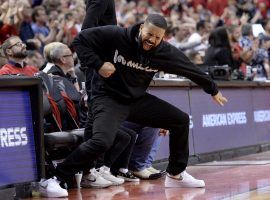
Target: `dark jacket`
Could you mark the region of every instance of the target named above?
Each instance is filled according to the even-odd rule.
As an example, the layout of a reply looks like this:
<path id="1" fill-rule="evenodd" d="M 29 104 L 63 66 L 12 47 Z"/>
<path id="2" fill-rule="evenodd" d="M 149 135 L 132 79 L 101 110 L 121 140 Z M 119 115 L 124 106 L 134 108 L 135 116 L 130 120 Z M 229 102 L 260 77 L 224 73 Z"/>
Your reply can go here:
<path id="1" fill-rule="evenodd" d="M 209 94 L 214 95 L 218 92 L 217 87 L 210 77 L 201 71 L 179 50 L 166 42 L 161 42 L 155 49 L 148 52 L 144 51 L 138 41 L 138 36 L 140 24 L 138 24 L 128 28 L 123 28 L 115 26 L 106 26 L 83 30 L 75 39 L 73 44 L 80 60 L 85 66 L 96 69 L 94 75 L 92 82 L 92 97 L 103 95 L 109 95 L 124 101 L 132 101 L 144 95 L 155 73 L 159 71 L 163 71 L 167 73 L 175 74 L 187 77 L 202 87 Z M 116 69 L 115 73 L 110 78 L 102 78 L 97 72 L 106 61 L 113 63 Z"/>
<path id="2" fill-rule="evenodd" d="M 59 76 L 65 78 L 74 84 L 76 82 L 76 78 L 73 78 L 69 73 L 65 74 L 64 73 L 60 67 L 56 65 L 53 65 L 47 73 L 47 74 L 51 74 Z"/>
<path id="3" fill-rule="evenodd" d="M 74 107 L 70 103 L 69 105 L 77 110 L 74 113 L 74 115 L 77 115 L 79 121 L 80 127 L 84 127 L 87 114 L 87 110 L 82 106 L 81 97 L 82 97 L 80 92 L 78 92 L 74 85 L 75 79 L 69 74 L 64 74 L 64 73 L 60 67 L 56 65 L 54 65 L 48 72 L 48 74 L 52 74 L 53 75 L 54 83 L 56 84 L 60 91 L 65 93 L 68 97 L 74 104 Z M 67 110 L 64 110 L 62 114 L 62 120 L 63 126 L 66 129 L 78 128 L 76 126 L 72 126 L 73 122 L 67 114 Z M 66 108 L 68 111 L 70 107 L 69 107 L 67 103 L 66 104 Z"/>
<path id="4" fill-rule="evenodd" d="M 227 32 L 225 27 L 219 27 L 214 30 L 210 33 L 209 40 L 210 46 L 206 51 L 204 59 L 204 63 L 210 66 L 223 65 L 227 65 L 234 69 L 235 65 L 233 59 L 230 45 Z"/>
<path id="5" fill-rule="evenodd" d="M 116 19 L 115 6 L 114 0 L 87 0 L 86 7 L 86 13 L 84 21 L 82 26 L 82 30 L 88 28 L 107 25 L 116 25 L 117 23 Z"/>

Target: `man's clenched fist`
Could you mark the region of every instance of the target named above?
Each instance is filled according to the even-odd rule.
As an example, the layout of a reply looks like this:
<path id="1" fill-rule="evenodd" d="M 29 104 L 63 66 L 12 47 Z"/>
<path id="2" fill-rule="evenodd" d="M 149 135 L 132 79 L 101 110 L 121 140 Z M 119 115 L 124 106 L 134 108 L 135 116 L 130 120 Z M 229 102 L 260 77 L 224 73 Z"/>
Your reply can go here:
<path id="1" fill-rule="evenodd" d="M 111 76 L 115 71 L 116 70 L 113 64 L 109 62 L 105 62 L 99 70 L 98 72 L 102 77 L 107 78 Z"/>

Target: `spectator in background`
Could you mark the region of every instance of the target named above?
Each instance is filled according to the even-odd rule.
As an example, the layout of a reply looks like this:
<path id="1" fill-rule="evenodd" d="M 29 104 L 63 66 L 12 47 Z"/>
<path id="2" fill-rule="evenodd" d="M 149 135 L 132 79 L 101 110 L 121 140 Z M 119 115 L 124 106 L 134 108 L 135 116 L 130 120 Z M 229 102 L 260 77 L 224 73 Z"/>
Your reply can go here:
<path id="1" fill-rule="evenodd" d="M 239 70 L 244 74 L 242 75 L 246 76 L 246 65 L 249 64 L 253 57 L 253 53 L 252 49 L 245 49 L 245 50 L 240 46 L 239 41 L 240 38 L 242 34 L 241 33 L 241 27 L 237 25 L 231 24 L 233 25 L 227 26 L 227 27 L 229 39 L 232 51 L 232 54 L 235 66 L 234 64 L 234 67 L 236 67 L 232 70 Z"/>
<path id="2" fill-rule="evenodd" d="M 32 29 L 34 32 L 34 34 L 40 34 L 44 37 L 47 37 L 49 35 L 50 31 L 46 24 L 47 24 L 48 20 L 48 17 L 45 8 L 42 6 L 38 6 L 34 8 L 32 15 L 33 21 L 32 25 Z"/>
<path id="3" fill-rule="evenodd" d="M 51 53 L 50 53 L 53 48 L 58 45 L 62 43 L 59 42 L 54 42 L 50 43 L 44 46 L 44 49 L 43 54 L 45 59 L 45 63 L 42 69 L 43 72 L 47 73 L 53 65 L 54 65 L 52 60 L 51 57 Z"/>
<path id="4" fill-rule="evenodd" d="M 27 55 L 26 45 L 24 44 L 18 36 L 13 36 L 4 41 L 2 48 L 4 54 L 8 60 L 8 63 L 3 66 L 0 70 L 0 75 L 9 74 L 20 74 L 28 76 L 33 76 L 37 71 L 38 73 L 38 69 L 32 66 L 29 66 L 24 62 Z"/>
<path id="5" fill-rule="evenodd" d="M 270 74 L 269 59 L 268 50 L 270 47 L 270 41 L 264 40 L 260 40 L 258 48 L 255 52 L 254 56 L 252 60 L 252 67 L 255 68 L 256 72 L 256 76 L 255 76 L 254 80 L 261 81 L 263 81 L 270 78 Z"/>
<path id="6" fill-rule="evenodd" d="M 71 82 L 72 82 L 78 93 L 80 90 L 78 83 L 77 78 L 77 77 L 75 73 L 74 63 L 73 54 L 69 48 L 68 47 L 68 46 L 62 43 L 57 43 L 50 51 L 50 58 L 54 64 L 47 73 L 50 74 L 57 75 L 65 78 Z"/>
<path id="7" fill-rule="evenodd" d="M 87 115 L 87 110 L 83 109 L 80 90 L 78 83 L 77 77 L 75 73 L 73 53 L 71 51 L 68 46 L 62 43 L 57 43 L 50 51 L 50 58 L 54 65 L 50 69 L 47 73 L 53 76 L 55 81 L 61 92 L 63 97 L 67 103 L 67 109 L 71 115 L 69 116 L 65 111 L 63 114 L 63 127 L 69 130 L 73 128 L 80 128 L 84 127 L 86 115 Z M 72 121 L 70 118 L 70 116 L 74 119 Z"/>
<path id="8" fill-rule="evenodd" d="M 254 2 L 257 2 L 256 8 L 257 7 L 259 12 L 263 19 L 267 19 L 267 17 L 269 21 L 269 14 L 270 4 L 269 0 L 258 0 Z"/>
<path id="9" fill-rule="evenodd" d="M 173 28 L 173 36 L 172 38 L 168 40 L 168 42 L 177 48 L 184 52 L 193 48 L 201 44 L 201 41 L 188 42 L 188 37 L 190 34 L 188 27 L 183 24 Z"/>
<path id="10" fill-rule="evenodd" d="M 44 64 L 44 59 L 42 55 L 41 55 L 39 51 L 34 50 L 30 50 L 29 49 L 28 54 L 26 58 L 26 62 L 28 65 L 36 67 L 39 71 Z"/>
<path id="11" fill-rule="evenodd" d="M 10 1 L 5 1 L 1 6 L 0 28 L 0 44 L 1 44 L 7 39 L 12 36 L 18 35 L 18 31 L 16 26 L 18 23 L 18 19 L 17 10 L 18 8 L 16 3 L 15 0 L 8 0 Z"/>
<path id="12" fill-rule="evenodd" d="M 22 5 L 22 10 L 20 14 L 22 21 L 20 26 L 19 35 L 23 42 L 25 42 L 29 39 L 30 39 L 34 38 L 35 34 L 33 30 L 32 29 L 32 25 L 31 27 L 32 21 L 32 11 L 33 11 L 29 2 L 27 1 L 20 1 L 20 2 Z"/>
<path id="13" fill-rule="evenodd" d="M 204 59 L 204 64 L 211 66 L 222 65 L 227 65 L 233 69 L 235 68 L 231 50 L 231 48 L 229 40 L 227 31 L 225 27 L 218 27 L 212 31 L 209 37 L 209 40 L 210 46 L 206 51 Z"/>
<path id="14" fill-rule="evenodd" d="M 197 32 L 192 33 L 188 39 L 188 43 L 199 43 L 199 45 L 195 46 L 193 49 L 197 51 L 204 50 L 206 50 L 208 46 L 208 41 L 204 39 L 209 37 L 208 36 L 212 29 L 212 25 L 209 22 L 202 20 L 198 22 L 197 21 L 196 28 Z"/>
<path id="15" fill-rule="evenodd" d="M 127 13 L 124 17 L 122 21 L 123 22 L 119 24 L 124 27 L 128 27 L 136 23 L 137 21 L 136 17 L 133 12 L 128 12 L 130 13 Z"/>
<path id="16" fill-rule="evenodd" d="M 242 27 L 242 36 L 239 41 L 239 44 L 243 51 L 248 51 L 252 52 L 252 58 L 250 62 L 250 64 L 254 70 L 255 73 L 256 70 L 257 71 L 260 78 L 264 76 L 266 74 L 264 70 L 263 64 L 260 63 L 265 63 L 267 67 L 268 64 L 265 62 L 268 56 L 266 51 L 264 49 L 260 49 L 260 43 L 259 38 L 255 38 L 253 34 L 252 28 L 252 24 L 247 23 L 249 24 L 244 24 Z M 253 73 L 251 79 L 256 75 Z M 250 76 L 247 73 L 246 71 L 246 76 Z M 248 72 L 249 74 L 253 72 L 249 72 Z"/>
<path id="17" fill-rule="evenodd" d="M 270 20 L 267 20 L 265 23 L 264 27 L 265 33 L 260 34 L 259 36 L 260 40 L 265 41 L 270 41 Z M 269 58 L 270 58 L 270 48 L 267 49 Z"/>
<path id="18" fill-rule="evenodd" d="M 29 39 L 25 42 L 27 50 L 35 50 L 40 52 L 40 54 L 42 49 L 42 45 L 41 41 L 35 38 L 31 39 Z"/>
<path id="19" fill-rule="evenodd" d="M 42 6 L 38 6 L 33 9 L 33 12 L 32 16 L 33 22 L 31 26 L 33 31 L 35 35 L 42 43 L 44 45 L 54 41 L 56 39 L 58 22 L 54 21 L 51 21 L 49 27 L 47 27 L 48 17 L 45 8 Z"/>
<path id="20" fill-rule="evenodd" d="M 65 23 L 64 28 L 66 40 L 65 43 L 69 46 L 70 46 L 73 40 L 77 35 L 79 31 L 77 30 L 76 25 L 75 17 L 73 12 L 69 12 L 65 14 L 65 19 L 64 17 Z"/>
<path id="21" fill-rule="evenodd" d="M 244 24 L 242 27 L 242 36 L 239 41 L 239 43 L 240 47 L 244 50 L 251 50 L 253 45 L 254 35 L 253 37 L 252 26 L 251 24 Z"/>

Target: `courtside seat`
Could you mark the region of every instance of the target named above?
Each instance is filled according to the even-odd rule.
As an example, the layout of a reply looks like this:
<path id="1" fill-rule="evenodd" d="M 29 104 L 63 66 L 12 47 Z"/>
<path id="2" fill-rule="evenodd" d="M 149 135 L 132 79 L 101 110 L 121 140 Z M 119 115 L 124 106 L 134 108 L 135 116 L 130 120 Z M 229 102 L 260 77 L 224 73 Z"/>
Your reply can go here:
<path id="1" fill-rule="evenodd" d="M 44 136 L 45 147 L 47 151 L 55 150 L 59 148 L 65 147 L 70 148 L 78 146 L 83 140 L 83 138 L 75 134 L 73 134 L 69 132 L 61 131 L 63 132 L 59 132 L 45 133 Z"/>
<path id="2" fill-rule="evenodd" d="M 48 152 L 56 150 L 60 148 L 63 149 L 66 147 L 68 149 L 73 149 L 73 148 L 78 146 L 79 144 L 83 142 L 84 130 L 85 129 L 76 129 L 68 131 L 63 131 L 58 127 L 60 127 L 55 118 L 53 115 L 52 110 L 50 104 L 46 95 L 43 95 L 43 103 L 44 117 L 47 116 L 51 116 L 55 125 L 56 128 L 57 126 L 59 130 L 57 131 L 52 132 L 48 133 L 44 133 L 44 137 L 45 149 Z"/>
<path id="3" fill-rule="evenodd" d="M 80 129 L 75 129 L 68 131 L 67 132 L 71 134 L 75 135 L 83 139 L 84 135 L 84 128 L 78 128 Z"/>

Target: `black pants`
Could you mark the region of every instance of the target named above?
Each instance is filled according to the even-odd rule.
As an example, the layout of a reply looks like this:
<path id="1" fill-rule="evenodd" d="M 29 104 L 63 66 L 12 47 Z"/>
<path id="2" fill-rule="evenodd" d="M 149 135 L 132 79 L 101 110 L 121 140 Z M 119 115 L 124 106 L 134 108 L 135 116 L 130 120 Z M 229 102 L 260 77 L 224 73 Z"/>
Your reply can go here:
<path id="1" fill-rule="evenodd" d="M 128 168 L 128 164 L 136 141 L 136 133 L 135 131 L 124 126 L 120 126 L 119 130 L 117 131 L 115 139 L 113 144 L 111 148 L 106 152 L 100 156 L 98 158 L 96 163 L 95 164 L 92 160 L 90 163 L 90 168 L 85 171 L 85 173 L 89 172 L 89 169 L 94 167 L 98 168 L 104 165 L 110 168 L 115 173 L 117 173 L 119 168 Z M 86 141 L 92 138 L 93 134 L 93 116 L 91 110 L 88 113 L 86 127 L 85 125 L 84 141 Z M 91 106 L 89 103 L 88 107 L 91 108 Z"/>
<path id="2" fill-rule="evenodd" d="M 125 149 L 121 152 L 120 152 L 116 149 L 120 149 L 123 148 L 123 144 L 122 146 L 118 145 L 113 145 L 111 149 L 113 149 L 110 151 L 109 149 L 108 153 L 110 157 L 114 158 L 114 160 L 111 159 L 111 172 L 116 175 L 121 167 L 122 168 L 128 169 L 129 160 L 130 160 L 133 149 L 135 145 L 136 139 L 136 132 L 126 127 L 122 126 L 121 126 L 120 130 L 124 131 L 124 133 L 129 135 L 130 139 L 130 142 L 127 144 L 126 145 Z M 106 162 L 106 157 L 105 155 L 104 162 L 107 167 Z M 115 144 L 117 139 L 116 138 L 114 143 Z"/>
<path id="3" fill-rule="evenodd" d="M 170 131 L 169 146 L 170 154 L 169 159 L 169 163 L 167 168 L 167 172 L 173 175 L 179 174 L 180 172 L 184 171 L 187 165 L 189 153 L 188 139 L 189 133 L 189 117 L 188 115 L 172 105 L 150 94 L 147 94 L 133 103 L 120 103 L 112 98 L 107 96 L 99 97 L 92 100 L 91 106 L 93 117 L 93 134 L 92 138 L 83 143 L 71 154 L 66 158 L 64 162 L 58 165 L 57 170 L 57 176 L 59 177 L 72 176 L 77 172 L 82 170 L 83 167 L 90 159 L 94 161 L 103 153 L 110 149 L 114 142 L 118 130 L 122 123 L 126 120 L 146 126 L 168 129 Z"/>

